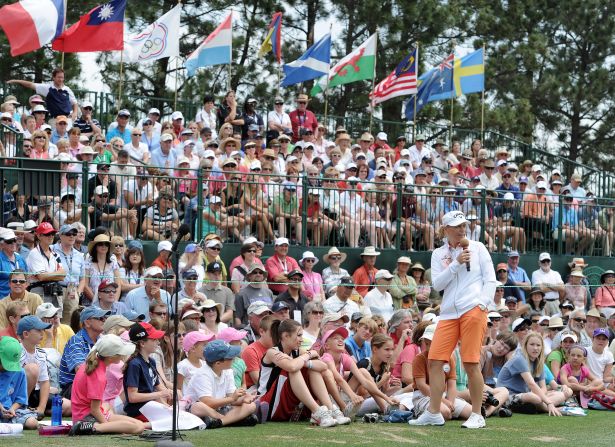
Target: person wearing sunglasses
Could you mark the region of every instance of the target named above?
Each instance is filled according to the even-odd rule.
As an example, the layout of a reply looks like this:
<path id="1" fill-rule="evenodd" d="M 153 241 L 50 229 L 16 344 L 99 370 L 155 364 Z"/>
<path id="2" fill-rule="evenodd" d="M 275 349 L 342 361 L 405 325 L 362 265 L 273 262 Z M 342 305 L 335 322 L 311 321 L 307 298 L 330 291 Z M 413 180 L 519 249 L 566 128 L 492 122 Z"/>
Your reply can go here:
<path id="1" fill-rule="evenodd" d="M 553 338 L 552 346 L 555 350 L 560 345 L 562 338 L 562 334 L 567 332 L 576 334 L 577 339 L 577 343 L 587 349 L 591 348 L 592 344 L 592 337 L 586 332 L 587 318 L 585 311 L 577 308 L 570 313 L 567 326 Z"/>
<path id="2" fill-rule="evenodd" d="M 85 135 L 89 137 L 95 134 L 102 134 L 101 126 L 99 121 L 93 117 L 93 105 L 90 101 L 86 100 L 81 103 L 81 116 L 75 120 L 73 125 L 81 130 L 81 134 Z"/>
<path id="3" fill-rule="evenodd" d="M 7 315 L 7 310 L 10 304 L 16 302 L 22 303 L 25 307 L 25 313 L 32 314 L 36 312 L 37 307 L 43 303 L 43 301 L 40 295 L 27 291 L 27 286 L 26 271 L 21 269 L 16 269 L 8 275 L 9 290 L 0 301 L 0 330 L 11 326 L 11 321 Z"/>
<path id="4" fill-rule="evenodd" d="M 0 297 L 5 297 L 9 294 L 10 288 L 10 272 L 20 269 L 23 271 L 27 271 L 27 266 L 26 261 L 17 251 L 17 236 L 13 230 L 6 228 L 0 228 Z M 4 300 L 0 300 L 1 304 Z"/>
<path id="5" fill-rule="evenodd" d="M 539 264 L 540 268 L 532 273 L 531 282 L 533 287 L 538 287 L 544 292 L 546 301 L 545 310 L 545 315 L 552 316 L 559 312 L 560 299 L 564 299 L 565 291 L 564 283 L 559 272 L 555 271 L 551 269 L 551 257 L 549 253 L 544 252 L 539 255 Z"/>
<path id="6" fill-rule="evenodd" d="M 323 283 L 325 287 L 325 292 L 327 296 L 331 296 L 337 286 L 340 282 L 341 278 L 350 276 L 349 272 L 345 269 L 341 268 L 341 264 L 346 260 L 347 256 L 345 253 L 340 252 L 337 247 L 331 247 L 323 257 L 324 262 L 329 265 L 322 272 Z"/>
<path id="7" fill-rule="evenodd" d="M 318 130 L 318 122 L 316 117 L 313 112 L 307 110 L 308 100 L 308 95 L 304 94 L 298 94 L 296 101 L 297 108 L 289 114 L 290 119 L 292 126 L 292 143 L 296 143 L 299 139 L 301 129 L 309 129 L 313 132 L 314 136 L 317 136 Z"/>

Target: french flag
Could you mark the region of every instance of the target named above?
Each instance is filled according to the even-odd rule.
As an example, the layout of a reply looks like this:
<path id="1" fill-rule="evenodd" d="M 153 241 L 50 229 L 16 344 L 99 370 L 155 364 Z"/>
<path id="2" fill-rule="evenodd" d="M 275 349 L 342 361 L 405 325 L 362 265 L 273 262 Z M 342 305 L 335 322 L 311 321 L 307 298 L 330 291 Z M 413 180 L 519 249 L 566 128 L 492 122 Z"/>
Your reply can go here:
<path id="1" fill-rule="evenodd" d="M 52 41 L 62 33 L 65 21 L 65 0 L 24 0 L 0 8 L 0 26 L 4 31 L 9 41 L 11 49 L 11 56 L 16 56 L 37 50 L 46 44 Z"/>
<path id="2" fill-rule="evenodd" d="M 124 16 L 127 0 L 112 0 L 95 8 L 80 18 L 79 22 L 75 23 L 55 40 L 52 45 L 53 50 L 69 53 L 123 50 L 124 44 Z"/>
<path id="3" fill-rule="evenodd" d="M 194 75 L 197 68 L 215 65 L 226 64 L 230 64 L 232 59 L 232 12 L 227 17 L 187 59 L 185 65 L 189 77 Z"/>

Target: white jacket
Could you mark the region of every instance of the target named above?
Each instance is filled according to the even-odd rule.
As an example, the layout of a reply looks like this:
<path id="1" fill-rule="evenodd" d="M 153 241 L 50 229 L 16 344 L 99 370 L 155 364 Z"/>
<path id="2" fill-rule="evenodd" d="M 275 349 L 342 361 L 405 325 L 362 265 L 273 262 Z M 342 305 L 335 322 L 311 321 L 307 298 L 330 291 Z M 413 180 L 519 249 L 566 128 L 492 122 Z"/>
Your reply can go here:
<path id="1" fill-rule="evenodd" d="M 482 243 L 470 240 L 469 249 L 471 256 L 470 264 L 471 268 L 468 273 L 466 265 L 461 265 L 457 262 L 457 258 L 462 251 L 461 246 L 453 250 L 447 243 L 433 251 L 431 262 L 431 274 L 433 286 L 437 291 L 444 291 L 440 312 L 440 319 L 445 320 L 456 319 L 480 304 L 486 308 L 492 308 L 496 285 L 496 278 L 493 263 L 489 252 Z"/>

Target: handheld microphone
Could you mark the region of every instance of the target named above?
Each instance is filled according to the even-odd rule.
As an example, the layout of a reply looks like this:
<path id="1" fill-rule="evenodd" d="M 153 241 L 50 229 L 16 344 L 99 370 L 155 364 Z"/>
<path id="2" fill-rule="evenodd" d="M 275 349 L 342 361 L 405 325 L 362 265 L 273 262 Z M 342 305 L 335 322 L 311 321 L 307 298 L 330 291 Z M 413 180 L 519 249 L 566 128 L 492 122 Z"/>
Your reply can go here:
<path id="1" fill-rule="evenodd" d="M 190 226 L 186 224 L 182 224 L 179 228 L 177 234 L 177 235 L 172 247 L 171 252 L 174 253 L 177 251 L 178 247 L 179 244 L 184 237 L 188 234 L 190 234 Z"/>
<path id="2" fill-rule="evenodd" d="M 459 244 L 463 250 L 464 250 L 468 249 L 469 245 L 469 240 L 466 238 L 462 238 L 459 243 Z M 469 260 L 467 263 L 466 261 L 466 268 L 468 272 L 469 272 L 471 268 Z"/>

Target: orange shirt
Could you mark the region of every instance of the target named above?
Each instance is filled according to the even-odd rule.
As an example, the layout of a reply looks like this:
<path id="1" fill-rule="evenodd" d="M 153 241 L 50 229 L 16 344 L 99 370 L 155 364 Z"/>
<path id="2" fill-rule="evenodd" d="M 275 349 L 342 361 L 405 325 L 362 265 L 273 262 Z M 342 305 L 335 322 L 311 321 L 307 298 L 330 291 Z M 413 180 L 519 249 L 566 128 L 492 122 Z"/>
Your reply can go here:
<path id="1" fill-rule="evenodd" d="M 529 217 L 539 219 L 547 218 L 548 214 L 548 207 L 550 203 L 545 195 L 539 196 L 535 194 L 529 194 L 524 197 L 523 206 L 523 213 L 524 217 Z"/>
<path id="2" fill-rule="evenodd" d="M 364 265 L 363 265 L 353 272 L 353 280 L 355 284 L 360 284 L 355 287 L 357 292 L 364 298 L 367 293 L 371 285 L 375 285 L 375 275 L 378 269 L 374 267 L 370 269 Z"/>
<path id="3" fill-rule="evenodd" d="M 415 357 L 412 363 L 412 374 L 414 379 L 421 378 L 425 378 L 427 384 L 429 384 L 428 363 L 428 352 L 422 352 Z M 445 369 L 445 380 L 456 380 L 456 364 L 453 356 L 450 357 L 449 363 L 444 365 Z"/>

